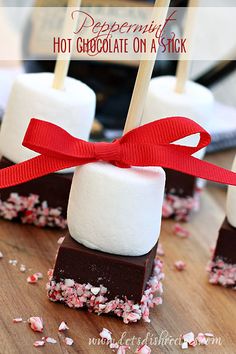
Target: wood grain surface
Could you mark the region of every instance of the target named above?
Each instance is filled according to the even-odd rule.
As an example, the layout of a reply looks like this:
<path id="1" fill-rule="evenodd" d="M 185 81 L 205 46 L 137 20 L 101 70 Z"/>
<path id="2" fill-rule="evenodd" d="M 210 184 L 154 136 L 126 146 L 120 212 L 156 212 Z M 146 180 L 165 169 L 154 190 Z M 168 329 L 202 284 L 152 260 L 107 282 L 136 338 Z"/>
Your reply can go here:
<path id="1" fill-rule="evenodd" d="M 225 195 L 225 189 L 211 183 L 203 193 L 200 212 L 192 217 L 191 222 L 185 226 L 192 233 L 189 239 L 181 239 L 172 234 L 173 221 L 164 221 L 162 225 L 161 240 L 166 255 L 162 257 L 165 264 L 164 300 L 162 305 L 151 311 L 151 324 L 141 322 L 136 324 L 126 325 L 116 318 L 100 316 L 79 310 L 72 310 L 62 305 L 51 303 L 47 298 L 45 288 L 47 277 L 47 270 L 53 266 L 57 246 L 57 239 L 64 234 L 60 231 L 45 230 L 29 226 L 24 226 L 1 220 L 0 225 L 0 250 L 4 256 L 0 261 L 0 272 L 1 276 L 0 291 L 0 354 L 29 353 L 112 353 L 112 350 L 103 345 L 89 345 L 89 339 L 99 338 L 99 332 L 104 326 L 113 332 L 113 337 L 118 341 L 123 334 L 124 340 L 134 338 L 130 353 L 134 353 L 137 346 L 138 338 L 144 339 L 147 335 L 153 353 L 181 353 L 182 349 L 168 340 L 164 341 L 162 337 L 177 338 L 183 333 L 192 331 L 196 334 L 200 332 L 211 332 L 220 340 L 222 344 L 211 344 L 206 347 L 200 346 L 186 350 L 192 353 L 211 353 L 230 354 L 236 353 L 235 335 L 236 321 L 235 292 L 231 290 L 209 284 L 205 268 L 210 258 L 210 248 L 215 242 L 217 238 L 217 232 L 224 217 Z M 50 336 L 57 340 L 57 344 L 47 344 L 42 348 L 33 348 L 33 342 L 41 338 L 42 334 L 33 332 L 27 323 L 13 324 L 13 318 L 21 317 L 25 320 L 31 316 L 39 316 L 43 318 L 45 327 L 43 335 Z M 74 344 L 70 347 L 65 345 L 63 341 L 63 334 L 58 334 L 58 327 L 61 321 L 66 321 L 70 328 L 66 335 L 74 339 Z M 210 156 L 211 160 L 221 161 L 229 167 L 234 153 L 222 153 Z M 43 273 L 44 278 L 33 285 L 27 283 L 26 279 L 28 275 L 38 271 Z M 179 272 L 173 268 L 173 263 L 177 260 L 183 260 L 188 264 L 185 271 Z M 25 264 L 27 269 L 25 273 L 19 271 L 20 264 Z M 9 259 L 15 259 L 19 262 L 16 266 L 9 264 Z M 159 340 L 159 345 L 151 345 L 150 338 Z"/>

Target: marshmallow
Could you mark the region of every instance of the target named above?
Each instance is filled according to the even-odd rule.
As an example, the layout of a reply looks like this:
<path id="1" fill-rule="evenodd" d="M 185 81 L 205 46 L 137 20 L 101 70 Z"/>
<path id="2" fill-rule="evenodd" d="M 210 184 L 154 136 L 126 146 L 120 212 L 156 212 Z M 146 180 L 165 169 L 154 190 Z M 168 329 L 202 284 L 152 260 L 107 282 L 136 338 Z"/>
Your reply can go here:
<path id="1" fill-rule="evenodd" d="M 231 226 L 236 227 L 236 187 L 234 186 L 229 186 L 228 189 L 226 207 L 226 213 L 228 221 L 231 225 Z M 236 155 L 232 166 L 232 171 L 235 172 L 236 172 Z"/>
<path id="2" fill-rule="evenodd" d="M 9 98 L 0 133 L 0 154 L 4 156 L 13 162 L 18 163 L 31 158 L 38 154 L 22 146 L 22 143 L 26 130 L 31 118 L 36 118 L 56 124 L 63 128 L 76 137 L 87 140 L 89 136 L 93 121 L 95 110 L 95 103 L 96 99 L 95 94 L 88 86 L 79 81 L 69 77 L 65 77 L 65 90 L 57 90 L 52 87 L 53 77 L 53 73 L 39 73 L 35 74 L 23 74 L 19 75 L 14 84 Z M 60 171 L 64 173 L 73 171 L 73 168 Z"/>
<path id="3" fill-rule="evenodd" d="M 68 212 L 67 216 L 70 235 L 78 242 L 90 248 L 114 254 L 133 256 L 143 255 L 150 251 L 156 243 L 159 237 L 165 181 L 165 173 L 161 167 L 134 167 L 125 169 L 116 167 L 110 164 L 97 162 L 84 165 L 76 168 L 72 183 L 68 207 Z"/>
<path id="4" fill-rule="evenodd" d="M 152 79 L 150 83 L 144 110 L 142 120 L 142 125 L 158 119 L 173 116 L 183 116 L 192 119 L 202 126 L 206 129 L 209 127 L 213 109 L 214 99 L 212 93 L 206 88 L 198 84 L 187 80 L 185 92 L 180 94 L 175 92 L 176 77 L 172 76 L 163 76 Z M 193 136 L 178 140 L 178 144 L 180 145 L 197 146 L 199 139 L 199 135 L 191 135 Z M 193 155 L 199 158 L 203 158 L 205 152 L 205 148 Z"/>

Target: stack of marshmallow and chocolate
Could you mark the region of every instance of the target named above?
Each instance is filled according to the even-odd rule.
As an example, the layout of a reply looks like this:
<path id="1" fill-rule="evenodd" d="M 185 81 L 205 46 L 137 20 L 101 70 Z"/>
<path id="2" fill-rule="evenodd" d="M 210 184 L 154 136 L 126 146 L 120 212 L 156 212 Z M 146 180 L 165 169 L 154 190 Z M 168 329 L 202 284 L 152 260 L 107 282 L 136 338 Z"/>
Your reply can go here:
<path id="1" fill-rule="evenodd" d="M 51 122 L 63 127 L 69 132 L 83 139 L 87 140 L 89 136 L 95 112 L 95 104 L 96 100 L 95 93 L 86 85 L 79 81 L 69 77 L 65 77 L 64 89 L 60 90 L 52 88 L 54 75 L 50 73 L 40 73 L 38 74 L 23 74 L 18 77 L 13 85 L 5 115 L 2 124 L 0 134 L 0 152 L 1 156 L 0 165 L 1 169 L 34 157 L 36 153 L 22 146 L 22 141 L 31 117 L 36 116 L 42 120 Z M 26 223 L 42 226 L 59 227 L 66 228 L 66 214 L 70 188 L 74 169 L 67 169 L 57 173 L 52 174 L 17 186 L 1 189 L 0 194 L 0 216 L 9 220 L 16 220 Z"/>
<path id="2" fill-rule="evenodd" d="M 213 96 L 210 90 L 198 84 L 191 81 L 187 81 L 185 87 L 185 91 L 181 93 L 175 92 L 176 76 L 162 76 L 151 80 L 148 93 L 142 120 L 142 124 L 162 118 L 173 116 L 181 116 L 190 117 L 206 129 L 208 129 L 212 115 L 214 100 Z M 166 180 L 165 197 L 163 207 L 163 218 L 173 217 L 178 220 L 187 221 L 192 210 L 197 210 L 199 206 L 199 193 L 202 188 L 202 180 L 196 178 L 196 177 L 168 169 L 166 169 Z M 196 146 L 198 142 L 199 137 L 194 135 L 185 139 L 181 139 L 178 143 L 190 146 Z M 201 159 L 204 158 L 205 148 L 193 155 Z"/>
<path id="3" fill-rule="evenodd" d="M 217 243 L 212 262 L 211 261 L 209 272 L 210 270 L 210 282 L 214 284 L 220 284 L 224 286 L 232 287 L 236 290 L 236 186 L 229 186 L 228 189 L 226 209 L 226 216 L 220 229 Z M 235 157 L 232 168 L 232 171 L 236 172 L 236 157 Z"/>

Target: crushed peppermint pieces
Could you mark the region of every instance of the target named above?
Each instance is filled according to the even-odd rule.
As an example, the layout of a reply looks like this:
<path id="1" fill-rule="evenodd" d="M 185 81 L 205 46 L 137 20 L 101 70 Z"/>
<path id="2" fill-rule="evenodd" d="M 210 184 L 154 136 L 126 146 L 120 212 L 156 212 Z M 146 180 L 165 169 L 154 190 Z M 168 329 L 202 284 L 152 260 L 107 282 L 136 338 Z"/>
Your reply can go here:
<path id="1" fill-rule="evenodd" d="M 33 345 L 35 347 L 41 347 L 45 345 L 45 341 L 43 340 L 38 340 L 34 342 Z"/>
<path id="2" fill-rule="evenodd" d="M 199 344 L 200 345 L 204 345 L 204 346 L 208 345 L 208 342 L 207 337 L 213 337 L 215 336 L 211 333 L 201 333 L 201 332 L 195 337 L 193 332 L 189 332 L 181 336 L 182 341 L 181 346 L 182 349 L 188 349 L 189 346 L 194 347 L 195 347 Z"/>
<path id="3" fill-rule="evenodd" d="M 103 330 L 99 333 L 100 337 L 108 342 L 111 342 L 112 340 L 112 332 L 105 328 L 103 328 Z"/>
<path id="4" fill-rule="evenodd" d="M 3 257 L 3 254 L 0 250 L 0 259 L 4 258 Z"/>
<path id="5" fill-rule="evenodd" d="M 32 224 L 39 227 L 56 227 L 60 228 L 65 229 L 67 225 L 66 219 L 62 216 L 62 211 L 60 207 L 56 208 L 50 208 L 46 201 L 41 202 L 38 195 L 31 194 L 27 197 L 21 196 L 17 193 L 11 193 L 8 198 L 8 199 L 4 201 L 0 200 L 0 217 L 9 220 L 17 220 L 24 224 Z"/>
<path id="6" fill-rule="evenodd" d="M 57 342 L 58 341 L 51 337 L 44 337 L 41 339 L 45 339 L 46 342 L 52 344 L 56 344 Z"/>
<path id="7" fill-rule="evenodd" d="M 165 255 L 163 247 L 161 243 L 158 243 L 157 251 L 157 255 L 160 256 L 164 256 Z"/>
<path id="8" fill-rule="evenodd" d="M 37 275 L 34 274 L 27 277 L 27 282 L 30 284 L 34 284 L 38 282 L 38 278 Z"/>
<path id="9" fill-rule="evenodd" d="M 175 223 L 173 227 L 173 234 L 181 238 L 188 238 L 190 236 L 190 232 L 188 230 L 178 223 Z"/>
<path id="10" fill-rule="evenodd" d="M 74 342 L 72 338 L 68 337 L 65 337 L 64 341 L 66 345 L 71 346 L 72 346 Z"/>
<path id="11" fill-rule="evenodd" d="M 26 266 L 23 264 L 21 264 L 19 269 L 20 271 L 20 272 L 24 273 L 26 270 Z"/>
<path id="12" fill-rule="evenodd" d="M 126 350 L 129 350 L 131 348 L 127 345 L 123 345 L 119 346 L 119 347 L 117 351 L 117 354 L 126 354 Z"/>
<path id="13" fill-rule="evenodd" d="M 122 319 L 124 323 L 136 322 L 142 319 L 146 322 L 150 322 L 149 313 L 152 307 L 162 304 L 162 300 L 161 296 L 163 292 L 162 283 L 164 276 L 162 269 L 163 269 L 163 263 L 160 259 L 156 258 L 154 262 L 154 266 L 153 273 L 148 282 L 140 303 L 135 304 L 132 300 L 115 298 L 115 299 L 109 301 L 106 296 L 108 289 L 101 285 L 99 293 L 95 296 L 91 290 L 94 287 L 90 284 L 80 284 L 68 279 L 56 282 L 52 276 L 52 271 L 50 271 L 49 282 L 47 285 L 48 296 L 51 301 L 55 302 L 59 301 L 71 308 L 81 308 L 86 307 L 91 312 L 97 313 L 98 315 L 111 313 Z"/>
<path id="14" fill-rule="evenodd" d="M 67 322 L 62 321 L 60 325 L 59 326 L 58 330 L 61 332 L 62 331 L 69 330 L 69 328 L 66 323 Z"/>
<path id="15" fill-rule="evenodd" d="M 225 287 L 230 287 L 236 290 L 236 264 L 228 264 L 223 261 L 220 257 L 219 257 L 209 263 L 207 269 L 207 270 L 209 274 L 209 283 L 213 284 L 217 284 L 221 285 Z"/>
<path id="16" fill-rule="evenodd" d="M 135 353 L 144 354 L 150 354 L 151 352 L 151 348 L 145 344 L 143 345 L 142 345 L 136 349 Z"/>
<path id="17" fill-rule="evenodd" d="M 171 193 L 165 194 L 162 210 L 162 217 L 165 218 L 173 218 L 177 221 L 188 221 L 191 212 L 199 210 L 201 190 L 196 190 L 194 196 L 195 197 L 180 197 Z"/>
<path id="18" fill-rule="evenodd" d="M 184 261 L 180 260 L 176 261 L 174 264 L 175 268 L 179 271 L 182 271 L 186 269 L 186 263 Z"/>
<path id="19" fill-rule="evenodd" d="M 21 318 L 14 318 L 13 321 L 13 323 L 19 323 L 23 322 L 23 319 Z"/>
<path id="20" fill-rule="evenodd" d="M 9 261 L 9 265 L 10 264 L 14 266 L 16 266 L 18 262 L 16 259 L 10 259 Z"/>
<path id="21" fill-rule="evenodd" d="M 43 332 L 44 327 L 43 326 L 43 322 L 42 318 L 38 317 L 31 317 L 28 319 L 28 323 L 29 323 L 32 330 L 36 332 Z"/>

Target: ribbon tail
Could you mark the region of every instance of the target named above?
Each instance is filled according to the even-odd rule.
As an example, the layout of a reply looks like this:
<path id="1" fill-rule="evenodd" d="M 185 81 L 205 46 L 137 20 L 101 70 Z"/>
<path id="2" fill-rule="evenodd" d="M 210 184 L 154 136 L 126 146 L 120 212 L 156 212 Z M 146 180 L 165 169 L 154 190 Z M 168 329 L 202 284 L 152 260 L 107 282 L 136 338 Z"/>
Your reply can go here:
<path id="1" fill-rule="evenodd" d="M 53 157 L 43 156 L 45 155 L 39 155 L 39 156 L 23 162 L 0 170 L 0 188 L 5 188 L 23 183 L 49 174 L 67 168 L 78 166 L 87 163 L 92 162 L 92 159 L 68 159 L 64 160 Z"/>
<path id="2" fill-rule="evenodd" d="M 185 154 L 180 152 L 169 151 L 165 159 L 165 155 L 161 158 L 159 162 L 160 166 L 182 172 L 190 175 L 208 180 L 222 184 L 224 184 L 236 186 L 236 173 L 213 164 L 203 160 Z"/>

